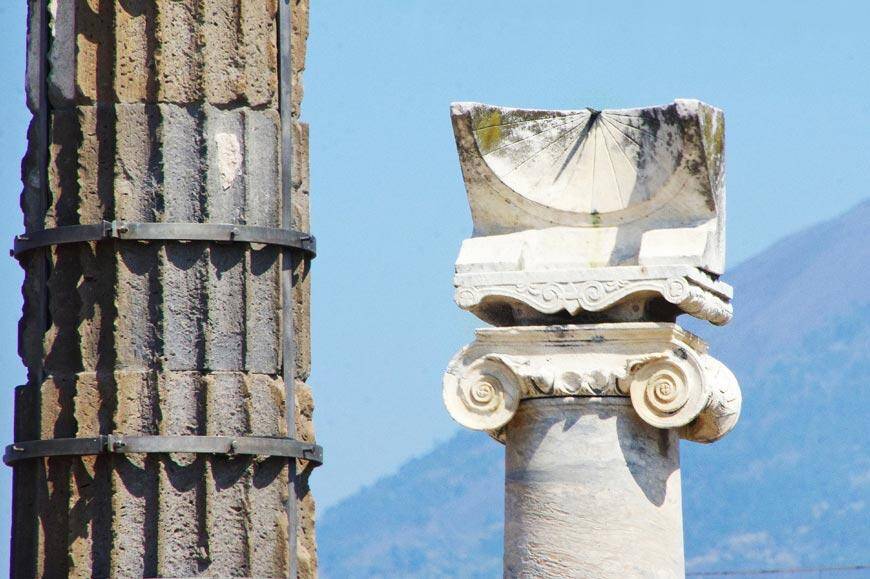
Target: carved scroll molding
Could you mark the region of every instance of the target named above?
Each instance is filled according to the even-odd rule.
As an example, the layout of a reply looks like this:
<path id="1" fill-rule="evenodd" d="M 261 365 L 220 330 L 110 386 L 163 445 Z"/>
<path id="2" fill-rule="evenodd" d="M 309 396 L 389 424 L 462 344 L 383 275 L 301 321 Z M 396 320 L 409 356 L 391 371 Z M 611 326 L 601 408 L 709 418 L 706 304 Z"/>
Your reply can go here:
<path id="1" fill-rule="evenodd" d="M 460 375 L 448 372 L 444 377 L 444 401 L 451 416 L 462 425 L 478 430 L 492 430 L 500 428 L 508 422 L 516 412 L 521 396 L 521 377 L 517 375 L 507 360 L 497 355 L 487 355 L 471 363 Z"/>
<path id="2" fill-rule="evenodd" d="M 712 442 L 730 431 L 736 423 L 740 409 L 740 390 L 732 373 L 706 353 L 706 346 L 701 340 L 673 324 L 655 323 L 611 324 L 502 328 L 478 330 L 476 341 L 459 352 L 450 363 L 443 379 L 443 393 L 445 404 L 452 417 L 465 427 L 485 431 L 500 439 L 502 429 L 509 423 L 523 399 L 564 396 L 629 396 L 640 418 L 657 428 L 678 428 L 685 439 Z"/>
<path id="3" fill-rule="evenodd" d="M 720 325 L 728 323 L 732 319 L 731 288 L 723 283 L 714 281 L 695 268 L 680 267 L 644 268 L 627 266 L 582 271 L 520 272 L 479 272 L 457 273 L 454 279 L 456 304 L 487 320 L 487 310 L 502 303 L 519 302 L 543 314 L 553 314 L 564 311 L 573 316 L 583 312 L 601 312 L 627 300 L 660 297 L 692 316 Z"/>

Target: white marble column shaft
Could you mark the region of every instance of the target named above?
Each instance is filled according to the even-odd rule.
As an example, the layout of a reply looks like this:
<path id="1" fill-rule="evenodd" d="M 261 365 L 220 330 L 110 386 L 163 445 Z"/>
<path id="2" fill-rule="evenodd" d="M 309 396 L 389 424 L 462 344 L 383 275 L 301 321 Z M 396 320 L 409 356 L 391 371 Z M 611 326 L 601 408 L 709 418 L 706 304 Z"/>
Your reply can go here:
<path id="1" fill-rule="evenodd" d="M 599 579 L 637 577 L 672 579 L 684 575 L 679 456 L 679 439 L 675 431 L 655 428 L 639 419 L 627 398 L 612 397 L 536 398 L 523 401 L 506 429 L 505 533 L 504 577 L 593 577 Z"/>

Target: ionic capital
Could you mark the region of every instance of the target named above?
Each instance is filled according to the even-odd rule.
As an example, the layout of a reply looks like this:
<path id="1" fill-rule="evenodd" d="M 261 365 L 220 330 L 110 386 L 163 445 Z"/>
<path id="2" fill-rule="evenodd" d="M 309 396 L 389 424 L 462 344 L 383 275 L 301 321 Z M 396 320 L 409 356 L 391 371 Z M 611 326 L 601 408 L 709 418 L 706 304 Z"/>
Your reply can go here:
<path id="1" fill-rule="evenodd" d="M 651 425 L 660 428 L 678 428 L 683 438 L 700 442 L 711 442 L 725 435 L 736 423 L 740 410 L 740 390 L 734 375 L 722 364 L 707 354 L 705 342 L 672 323 L 622 323 L 612 324 L 499 328 L 479 330 L 475 341 L 457 354 L 449 365 L 443 381 L 445 405 L 453 418 L 467 428 L 486 431 L 497 438 L 514 415 L 521 400 L 542 397 L 629 397 L 639 417 Z"/>

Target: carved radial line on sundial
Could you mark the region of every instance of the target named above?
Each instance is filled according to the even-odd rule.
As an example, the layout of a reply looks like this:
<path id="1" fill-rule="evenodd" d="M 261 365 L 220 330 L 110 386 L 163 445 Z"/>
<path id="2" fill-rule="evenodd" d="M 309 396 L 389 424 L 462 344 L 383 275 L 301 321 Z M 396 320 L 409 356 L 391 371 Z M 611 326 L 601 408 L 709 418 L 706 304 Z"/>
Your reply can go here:
<path id="1" fill-rule="evenodd" d="M 607 110 L 599 112 L 588 109 L 573 111 L 511 111 L 494 107 L 475 117 L 473 134 L 483 159 L 497 177 L 511 189 L 533 201 L 559 209 L 586 214 L 615 212 L 650 200 L 661 187 L 675 168 L 673 156 L 666 153 L 649 124 L 654 122 L 644 117 L 642 110 Z M 511 115 L 527 115 L 522 120 L 513 120 Z"/>

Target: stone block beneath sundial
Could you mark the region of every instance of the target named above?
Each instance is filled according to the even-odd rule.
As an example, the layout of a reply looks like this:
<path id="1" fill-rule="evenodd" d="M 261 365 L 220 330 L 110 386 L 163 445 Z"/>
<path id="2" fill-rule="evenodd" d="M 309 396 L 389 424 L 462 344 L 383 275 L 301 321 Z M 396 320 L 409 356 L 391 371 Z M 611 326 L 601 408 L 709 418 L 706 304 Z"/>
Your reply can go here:
<path id="1" fill-rule="evenodd" d="M 544 323 L 553 316 L 568 319 L 597 314 L 601 319 L 628 320 L 655 317 L 668 320 L 683 312 L 722 325 L 731 319 L 731 288 L 717 279 L 724 269 L 724 118 L 720 110 L 695 100 L 678 100 L 669 105 L 637 109 L 552 111 L 515 109 L 472 103 L 454 103 L 451 113 L 474 225 L 474 235 L 463 243 L 456 265 L 456 300 L 460 306 L 497 325 Z"/>

